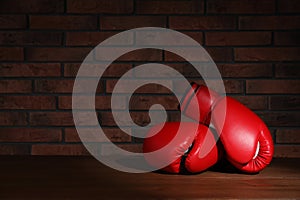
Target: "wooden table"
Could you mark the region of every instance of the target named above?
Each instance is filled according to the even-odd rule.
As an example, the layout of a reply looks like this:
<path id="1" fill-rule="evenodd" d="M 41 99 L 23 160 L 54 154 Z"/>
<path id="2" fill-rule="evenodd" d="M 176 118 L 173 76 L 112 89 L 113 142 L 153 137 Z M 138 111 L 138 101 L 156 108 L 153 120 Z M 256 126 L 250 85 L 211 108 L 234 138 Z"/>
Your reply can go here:
<path id="1" fill-rule="evenodd" d="M 249 175 L 234 173 L 229 173 L 210 171 L 195 175 L 174 175 L 155 173 L 133 174 L 120 172 L 109 168 L 103 165 L 91 157 L 39 157 L 35 156 L 27 157 L 6 156 L 0 157 L 1 161 L 0 186 L 0 199 L 126 199 L 139 199 L 143 198 L 160 199 L 168 199 L 225 198 L 287 198 L 300 199 L 300 159 L 274 159 L 271 165 L 259 174 L 255 175 Z"/>

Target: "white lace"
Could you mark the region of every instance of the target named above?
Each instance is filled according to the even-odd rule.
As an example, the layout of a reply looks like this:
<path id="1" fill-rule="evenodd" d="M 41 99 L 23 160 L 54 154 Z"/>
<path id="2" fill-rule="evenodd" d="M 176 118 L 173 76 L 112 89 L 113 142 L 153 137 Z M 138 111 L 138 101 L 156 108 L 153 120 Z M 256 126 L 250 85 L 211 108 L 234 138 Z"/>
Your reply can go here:
<path id="1" fill-rule="evenodd" d="M 254 160 L 257 156 L 259 152 L 260 147 L 260 143 L 258 141 L 256 151 L 254 156 L 253 158 Z"/>

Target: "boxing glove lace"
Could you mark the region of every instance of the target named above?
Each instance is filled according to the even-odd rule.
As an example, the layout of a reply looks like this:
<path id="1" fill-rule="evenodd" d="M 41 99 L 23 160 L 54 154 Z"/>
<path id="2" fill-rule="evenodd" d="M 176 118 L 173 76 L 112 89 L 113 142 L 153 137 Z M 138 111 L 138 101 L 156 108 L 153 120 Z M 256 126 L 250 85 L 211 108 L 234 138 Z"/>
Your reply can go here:
<path id="1" fill-rule="evenodd" d="M 194 83 L 193 82 L 192 87 L 183 98 L 180 109 L 185 115 L 191 118 L 207 125 L 211 122 L 216 129 L 220 136 L 221 141 L 224 147 L 228 161 L 241 171 L 249 173 L 256 173 L 262 170 L 271 162 L 274 150 L 272 138 L 270 132 L 265 124 L 256 114 L 233 98 L 221 96 L 209 89 L 205 86 L 201 86 Z M 196 112 L 200 113 L 200 117 L 196 117 L 199 116 Z"/>

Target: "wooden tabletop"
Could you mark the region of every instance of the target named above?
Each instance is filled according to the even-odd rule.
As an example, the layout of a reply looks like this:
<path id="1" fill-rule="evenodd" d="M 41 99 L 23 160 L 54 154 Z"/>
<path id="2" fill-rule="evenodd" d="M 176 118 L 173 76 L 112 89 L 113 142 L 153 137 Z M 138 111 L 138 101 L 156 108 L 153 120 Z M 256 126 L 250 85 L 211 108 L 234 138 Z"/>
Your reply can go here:
<path id="1" fill-rule="evenodd" d="M 132 174 L 120 172 L 109 168 L 103 165 L 91 157 L 39 157 L 35 156 L 27 157 L 5 156 L 0 158 L 1 162 L 0 185 L 0 199 L 139 199 L 143 198 L 156 199 L 185 199 L 212 198 L 216 199 L 223 198 L 283 198 L 300 199 L 300 159 L 274 159 L 271 165 L 259 174 L 253 175 L 240 174 L 233 172 L 228 172 L 208 171 L 200 174 L 192 175 L 173 175 L 157 173 Z"/>

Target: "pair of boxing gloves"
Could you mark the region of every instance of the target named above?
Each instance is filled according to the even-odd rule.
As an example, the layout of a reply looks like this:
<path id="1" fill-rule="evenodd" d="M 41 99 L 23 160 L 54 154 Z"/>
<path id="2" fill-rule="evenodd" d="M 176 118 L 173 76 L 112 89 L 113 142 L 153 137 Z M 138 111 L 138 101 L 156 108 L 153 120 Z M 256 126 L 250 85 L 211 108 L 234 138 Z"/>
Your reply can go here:
<path id="1" fill-rule="evenodd" d="M 180 108 L 184 115 L 200 122 L 168 122 L 155 126 L 149 130 L 148 137 L 144 139 L 143 149 L 144 153 L 158 151 L 168 145 L 168 149 L 158 154 L 145 154 L 145 159 L 151 166 L 158 167 L 162 160 L 167 160 L 169 164 L 160 169 L 170 173 L 179 173 L 185 171 L 192 173 L 198 173 L 206 170 L 214 165 L 219 161 L 225 159 L 231 163 L 234 167 L 243 172 L 250 173 L 256 173 L 262 170 L 271 162 L 274 149 L 271 135 L 267 127 L 261 119 L 254 113 L 246 107 L 231 97 L 224 97 L 219 95 L 205 86 L 201 86 L 193 83 L 191 89 L 184 97 Z M 207 126 L 211 123 L 215 127 L 216 133 Z"/>

